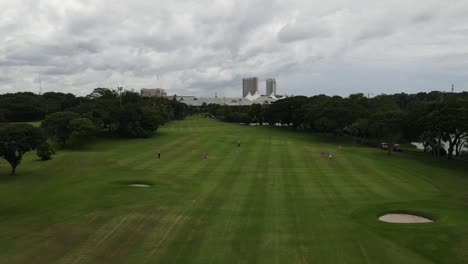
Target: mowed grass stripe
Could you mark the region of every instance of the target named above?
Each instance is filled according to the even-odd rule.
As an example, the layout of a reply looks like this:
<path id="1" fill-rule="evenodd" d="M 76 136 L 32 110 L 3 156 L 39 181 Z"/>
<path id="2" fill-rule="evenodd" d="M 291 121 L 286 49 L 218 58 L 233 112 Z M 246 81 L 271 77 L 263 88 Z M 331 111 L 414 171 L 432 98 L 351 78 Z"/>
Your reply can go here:
<path id="1" fill-rule="evenodd" d="M 340 173 L 339 167 L 334 160 L 328 160 L 327 156 L 316 158 L 312 158 L 311 164 L 315 164 L 316 174 L 310 178 L 314 183 L 314 185 L 320 186 L 323 196 L 316 202 L 315 207 L 312 207 L 315 211 L 309 223 L 305 223 L 305 225 L 312 226 L 315 232 L 313 239 L 311 241 L 315 247 L 309 247 L 308 256 L 311 262 L 318 261 L 326 263 L 348 263 L 347 255 L 352 254 L 352 259 L 356 259 L 360 262 L 366 261 L 360 255 L 359 251 L 355 252 L 346 249 L 345 244 L 341 239 L 345 241 L 351 240 L 346 231 L 347 227 L 347 214 L 346 210 L 350 205 L 350 201 L 348 197 L 347 189 L 342 187 L 347 183 L 341 181 L 343 180 L 336 174 Z"/>
<path id="2" fill-rule="evenodd" d="M 354 162 L 352 167 L 364 172 L 361 174 L 365 175 L 369 182 L 373 182 L 375 184 L 379 183 L 380 185 L 385 187 L 386 191 L 383 191 L 387 200 L 404 200 L 409 198 L 407 197 L 415 197 L 414 188 L 419 186 L 417 179 L 413 178 L 412 180 L 417 182 L 408 182 L 408 179 L 403 177 L 399 175 L 393 171 L 393 166 L 390 166 L 386 163 L 382 164 L 374 159 L 370 159 L 364 156 L 355 157 L 356 162 Z M 378 153 L 379 156 L 381 153 Z"/>
<path id="3" fill-rule="evenodd" d="M 366 196 L 359 192 L 357 197 L 354 190 L 347 189 L 349 185 L 353 186 L 350 181 L 341 175 L 342 169 L 336 163 L 336 159 L 342 158 L 335 153 L 333 160 L 328 160 L 327 156 L 321 156 L 318 149 L 312 151 L 307 145 L 297 146 L 289 144 L 291 150 L 298 154 L 293 156 L 295 163 L 300 164 L 298 167 L 307 169 L 304 171 L 314 171 L 321 170 L 313 165 L 320 164 L 320 166 L 334 166 L 335 173 L 332 177 L 327 177 L 339 193 L 345 197 L 345 200 L 329 204 L 329 193 L 323 191 L 322 186 L 322 179 L 318 177 L 323 177 L 321 173 L 317 175 L 310 175 L 306 173 L 297 173 L 303 199 L 306 203 L 306 209 L 301 211 L 308 213 L 301 216 L 302 221 L 299 226 L 305 227 L 309 227 L 305 233 L 304 239 L 307 243 L 306 251 L 309 262 L 327 259 L 331 262 L 339 263 L 346 260 L 342 258 L 340 253 L 344 248 L 337 247 L 333 237 L 329 235 L 333 233 L 332 228 L 329 224 L 337 221 L 346 220 L 347 214 L 345 210 L 330 211 L 325 209 L 332 208 L 338 204 L 345 208 L 351 206 L 350 202 L 350 198 L 357 198 L 361 199 Z M 315 159 L 317 162 L 310 161 Z"/>
<path id="4" fill-rule="evenodd" d="M 303 225 L 307 216 L 306 212 L 310 210 L 307 206 L 312 206 L 305 200 L 304 191 L 301 184 L 298 180 L 296 168 L 297 164 L 293 159 L 292 154 L 295 149 L 291 149 L 288 141 L 283 141 L 284 151 L 280 154 L 281 159 L 282 175 L 282 183 L 285 187 L 284 205 L 288 213 L 287 217 L 288 236 L 288 244 L 293 244 L 292 259 L 294 263 L 306 263 L 313 260 L 308 259 L 307 248 L 309 246 L 307 240 L 312 239 L 313 235 L 307 225 Z"/>
<path id="5" fill-rule="evenodd" d="M 167 262 L 178 263 L 188 261 L 195 257 L 201 245 L 202 238 L 209 227 L 209 221 L 216 211 L 220 209 L 227 199 L 229 199 L 232 192 L 232 187 L 241 174 L 243 161 L 248 160 L 254 152 L 250 151 L 243 155 L 237 154 L 233 160 L 223 158 L 222 163 L 231 168 L 231 172 L 219 175 L 217 175 L 215 186 L 208 193 L 200 194 L 197 202 L 191 212 L 192 217 L 182 224 L 175 236 L 171 240 L 174 242 L 169 242 L 166 250 L 158 260 L 163 263 L 169 263 Z M 233 166 L 228 166 L 227 164 L 236 164 Z"/>
<path id="6" fill-rule="evenodd" d="M 148 255 L 143 252 L 135 253 L 140 255 L 149 262 L 154 258 L 153 255 L 158 255 L 162 249 L 163 244 L 169 241 L 174 234 L 179 229 L 184 225 L 184 221 L 188 221 L 189 211 L 201 201 L 200 197 L 204 190 L 211 187 L 215 182 L 216 172 L 217 168 L 223 165 L 222 163 L 214 162 L 212 157 L 215 156 L 226 149 L 234 146 L 227 143 L 218 149 L 219 145 L 212 141 L 206 140 L 211 144 L 205 145 L 204 149 L 211 149 L 209 160 L 203 160 L 198 155 L 192 156 L 191 160 L 195 160 L 198 162 L 189 162 L 189 160 L 182 160 L 181 164 L 194 164 L 190 168 L 190 173 L 176 173 L 179 183 L 183 181 L 191 188 L 186 190 L 184 195 L 180 196 L 179 203 L 165 214 L 169 216 L 162 220 L 163 225 L 155 225 L 156 228 L 152 231 L 144 243 L 142 247 L 147 249 Z M 197 138 L 197 142 L 202 142 L 211 135 L 206 135 L 202 138 Z M 188 168 L 180 165 L 177 169 L 182 172 Z M 174 218 L 178 221 L 173 225 Z M 174 173 L 174 168 L 169 171 Z"/>
<path id="7" fill-rule="evenodd" d="M 256 152 L 245 155 L 247 149 L 244 145 L 243 147 L 235 149 L 236 154 L 235 158 L 230 156 L 227 158 L 233 161 L 228 166 L 229 170 L 224 169 L 225 173 L 231 177 L 236 177 L 237 179 L 228 191 L 229 196 L 217 210 L 213 212 L 213 220 L 210 224 L 210 228 L 205 231 L 200 248 L 194 258 L 194 262 L 205 263 L 224 263 L 233 258 L 234 250 L 231 246 L 231 242 L 236 234 L 235 230 L 236 224 L 241 220 L 242 200 L 247 194 L 249 180 L 248 182 L 250 168 L 244 161 L 249 158 L 257 156 Z M 239 135 L 239 138 L 244 140 L 252 138 L 247 135 Z M 233 128 L 237 131 L 238 127 Z M 219 173 L 224 174 L 221 170 Z"/>
<path id="8" fill-rule="evenodd" d="M 262 188 L 260 196 L 256 199 L 261 199 L 259 202 L 263 208 L 259 209 L 261 217 L 257 219 L 256 224 L 250 224 L 251 227 L 262 224 L 261 229 L 262 233 L 255 241 L 259 244 L 255 248 L 256 255 L 251 255 L 248 262 L 269 263 L 280 263 L 291 262 L 292 251 L 283 246 L 288 243 L 289 230 L 288 227 L 289 216 L 287 208 L 284 204 L 285 195 L 284 191 L 286 186 L 282 183 L 281 172 L 276 169 L 280 166 L 284 145 L 281 144 L 282 139 L 276 135 L 266 134 L 262 139 L 264 145 L 269 145 L 260 154 L 260 162 L 258 166 L 263 168 L 257 172 L 260 172 L 262 177 L 257 177 L 251 186 L 250 191 L 254 196 L 256 191 L 253 187 L 260 186 L 257 188 Z M 251 207 L 251 215 L 256 215 L 254 209 L 259 206 Z M 263 223 L 258 221 L 263 218 Z"/>
<path id="9" fill-rule="evenodd" d="M 364 173 L 355 165 L 356 161 L 355 159 L 350 159 L 349 155 L 353 155 L 344 151 L 340 151 L 335 154 L 333 161 L 336 165 L 340 178 L 344 183 L 348 198 L 358 199 L 364 201 L 375 199 L 390 199 L 395 197 L 394 192 L 389 192 L 386 187 L 369 178 L 376 177 L 374 171 L 369 170 Z"/>
<path id="10" fill-rule="evenodd" d="M 265 245 L 263 239 L 265 222 L 268 220 L 265 218 L 266 210 L 265 206 L 267 198 L 266 195 L 266 188 L 268 188 L 269 177 L 270 177 L 264 154 L 269 152 L 269 144 L 263 139 L 256 140 L 254 156 L 253 154 L 245 164 L 245 167 L 251 170 L 243 175 L 243 181 L 249 182 L 247 187 L 246 185 L 247 192 L 244 198 L 238 221 L 235 223 L 237 224 L 233 231 L 235 236 L 233 237 L 231 246 L 233 255 L 229 256 L 226 260 L 236 258 L 238 262 L 257 262 L 259 254 Z"/>

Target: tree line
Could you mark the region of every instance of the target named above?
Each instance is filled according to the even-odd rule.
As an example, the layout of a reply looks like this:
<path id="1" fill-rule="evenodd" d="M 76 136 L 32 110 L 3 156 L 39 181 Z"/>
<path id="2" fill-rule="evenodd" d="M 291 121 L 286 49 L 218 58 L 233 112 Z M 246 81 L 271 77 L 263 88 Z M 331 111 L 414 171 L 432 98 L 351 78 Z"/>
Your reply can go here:
<path id="1" fill-rule="evenodd" d="M 32 93 L 17 93 L 0 95 L 0 157 L 6 160 L 11 166 L 11 172 L 15 175 L 16 168 L 20 163 L 24 154 L 29 151 L 36 150 L 37 155 L 43 160 L 50 159 L 56 147 L 63 148 L 82 144 L 97 136 L 103 137 L 110 136 L 117 136 L 134 138 L 149 137 L 162 125 L 171 120 L 182 119 L 187 115 L 187 106 L 174 99 L 155 97 L 147 98 L 130 91 L 121 92 L 106 88 L 95 88 L 91 94 L 81 97 L 70 94 L 51 92 L 40 95 Z M 40 127 L 35 127 L 26 122 L 41 121 Z"/>
<path id="2" fill-rule="evenodd" d="M 380 142 L 387 142 L 391 144 L 405 142 L 419 142 L 423 144 L 424 151 L 438 157 L 445 156 L 449 159 L 462 155 L 462 151 L 468 140 L 468 92 L 457 93 L 431 92 L 430 93 L 381 95 L 369 98 L 361 94 L 353 94 L 348 97 L 318 95 L 310 97 L 302 96 L 289 97 L 266 105 L 255 104 L 250 106 L 204 105 L 197 107 L 191 107 L 190 111 L 195 113 L 206 112 L 222 121 L 248 124 L 253 123 L 287 126 L 293 129 L 316 133 L 325 133 L 337 136 L 346 136 L 351 137 L 358 143 L 363 144 L 374 145 Z M 445 141 L 448 146 L 446 151 L 444 147 Z"/>

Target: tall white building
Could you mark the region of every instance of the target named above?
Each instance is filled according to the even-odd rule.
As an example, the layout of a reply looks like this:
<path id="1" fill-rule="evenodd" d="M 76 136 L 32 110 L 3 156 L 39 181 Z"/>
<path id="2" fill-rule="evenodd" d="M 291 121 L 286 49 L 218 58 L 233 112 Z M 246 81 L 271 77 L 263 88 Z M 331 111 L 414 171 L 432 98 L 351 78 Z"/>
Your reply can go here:
<path id="1" fill-rule="evenodd" d="M 245 98 L 249 93 L 252 95 L 256 94 L 258 91 L 258 78 L 256 77 L 252 77 L 248 78 L 244 78 L 243 81 L 243 96 L 241 97 Z"/>
<path id="2" fill-rule="evenodd" d="M 266 80 L 266 96 L 276 96 L 276 80 L 272 78 Z"/>

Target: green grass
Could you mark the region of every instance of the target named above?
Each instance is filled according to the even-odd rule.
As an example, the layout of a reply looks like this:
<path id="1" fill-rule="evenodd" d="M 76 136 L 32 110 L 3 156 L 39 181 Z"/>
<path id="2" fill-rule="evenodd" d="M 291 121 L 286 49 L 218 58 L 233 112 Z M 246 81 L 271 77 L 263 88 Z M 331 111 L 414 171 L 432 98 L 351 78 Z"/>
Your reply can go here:
<path id="1" fill-rule="evenodd" d="M 22 124 L 29 124 L 35 127 L 40 127 L 42 121 L 30 121 L 26 122 L 13 122 L 11 123 Z"/>
<path id="2" fill-rule="evenodd" d="M 265 127 L 245 127 L 199 118 L 189 118 L 163 126 L 153 139 L 106 139 L 77 150 L 60 151 L 51 161 L 40 162 L 33 153 L 28 153 L 15 176 L 10 176 L 7 164 L 0 160 L 0 263 L 380 263 L 468 263 L 468 166 L 461 162 L 437 161 L 425 155 L 416 153 L 400 153 L 388 155 L 383 151 L 346 145 L 340 151 L 333 139 Z M 415 211 L 435 218 L 438 222 L 427 224 L 390 224 L 377 221 L 377 216 L 385 212 L 400 210 Z M 320 156 L 320 150 L 335 152 L 333 161 Z M 128 187 L 131 182 L 151 184 L 151 188 Z M 157 149 L 161 149 L 162 160 L 155 159 Z M 239 149 L 235 146 L 238 138 L 243 143 Z M 208 152 L 208 160 L 201 159 L 204 152 Z"/>

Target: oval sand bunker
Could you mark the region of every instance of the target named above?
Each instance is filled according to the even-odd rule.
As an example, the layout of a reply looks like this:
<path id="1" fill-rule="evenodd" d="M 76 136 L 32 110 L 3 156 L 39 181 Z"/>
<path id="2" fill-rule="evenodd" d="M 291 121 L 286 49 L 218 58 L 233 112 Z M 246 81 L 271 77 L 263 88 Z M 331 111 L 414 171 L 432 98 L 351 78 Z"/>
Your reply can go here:
<path id="1" fill-rule="evenodd" d="M 150 185 L 146 184 L 130 184 L 127 186 L 136 187 L 141 187 L 145 188 L 152 187 Z"/>
<path id="2" fill-rule="evenodd" d="M 399 214 L 394 213 L 390 214 L 387 214 L 383 215 L 378 218 L 380 221 L 391 223 L 428 223 L 435 222 L 432 220 L 424 217 L 408 214 Z"/>

